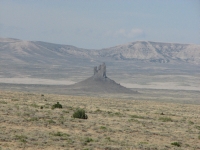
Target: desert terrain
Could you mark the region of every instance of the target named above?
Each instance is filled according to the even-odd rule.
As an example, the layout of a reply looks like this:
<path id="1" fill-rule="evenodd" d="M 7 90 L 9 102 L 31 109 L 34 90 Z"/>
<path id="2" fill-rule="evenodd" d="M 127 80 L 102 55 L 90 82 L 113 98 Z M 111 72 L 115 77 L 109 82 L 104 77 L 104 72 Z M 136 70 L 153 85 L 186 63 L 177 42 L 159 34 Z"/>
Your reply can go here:
<path id="1" fill-rule="evenodd" d="M 180 149 L 195 150 L 200 149 L 200 71 L 199 64 L 200 60 L 199 45 L 189 44 L 164 43 L 145 41 L 138 41 L 99 50 L 93 50 L 78 48 L 73 46 L 34 41 L 24 41 L 16 39 L 12 39 L 0 38 L 0 49 L 1 53 L 0 58 L 0 150 L 31 150 L 40 149 L 53 150 L 62 149 L 91 150 L 95 149 L 104 150 L 136 150 L 157 150 Z M 93 67 L 106 62 L 107 73 L 103 72 L 103 78 L 98 79 L 94 76 Z M 71 117 L 78 108 L 84 109 L 89 119 L 80 119 Z M 58 101 L 62 106 L 62 108 L 51 109 Z"/>
<path id="2" fill-rule="evenodd" d="M 184 97 L 176 97 L 176 101 L 169 102 L 170 97 L 162 97 L 161 101 L 151 98 L 147 99 L 141 95 L 137 95 L 135 99 L 127 98 L 102 97 L 94 96 L 82 96 L 64 95 L 40 93 L 20 92 L 12 92 L 0 90 L 0 117 L 1 115 L 0 124 L 1 131 L 0 142 L 0 149 L 25 149 L 29 150 L 34 149 L 67 149 L 103 149 L 111 150 L 114 149 L 195 149 L 200 149 L 200 104 L 185 104 L 184 101 L 185 97 L 189 99 L 190 93 L 185 93 Z M 73 113 L 78 108 L 84 108 L 89 119 L 84 119 L 72 118 Z M 61 109 L 52 109 L 52 106 L 58 102 L 64 107 Z M 199 93 L 196 93 L 196 97 L 199 97 Z"/>

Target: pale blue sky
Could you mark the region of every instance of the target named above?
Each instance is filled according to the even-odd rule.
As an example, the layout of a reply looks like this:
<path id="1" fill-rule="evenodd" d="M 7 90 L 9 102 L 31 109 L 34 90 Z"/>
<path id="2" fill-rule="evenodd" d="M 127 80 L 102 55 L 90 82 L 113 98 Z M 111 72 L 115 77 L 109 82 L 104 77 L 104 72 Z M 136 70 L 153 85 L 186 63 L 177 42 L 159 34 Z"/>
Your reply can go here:
<path id="1" fill-rule="evenodd" d="M 163 42 L 184 43 L 189 43 L 200 44 L 200 0 L 0 0 L 0 37 L 8 37 L 34 41 L 43 41 L 68 45 L 72 45 L 83 48 L 98 49 L 105 48 L 139 40 Z"/>

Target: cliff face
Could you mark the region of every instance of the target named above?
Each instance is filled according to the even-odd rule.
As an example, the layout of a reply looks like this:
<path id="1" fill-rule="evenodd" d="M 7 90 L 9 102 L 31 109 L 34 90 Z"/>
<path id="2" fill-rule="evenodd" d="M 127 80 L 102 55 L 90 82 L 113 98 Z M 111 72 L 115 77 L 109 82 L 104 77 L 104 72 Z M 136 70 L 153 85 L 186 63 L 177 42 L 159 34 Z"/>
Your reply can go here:
<path id="1" fill-rule="evenodd" d="M 139 92 L 133 91 L 127 88 L 122 86 L 106 76 L 106 66 L 104 62 L 101 66 L 100 64 L 99 67 L 94 67 L 94 75 L 87 79 L 77 83 L 69 86 L 71 90 L 73 90 L 78 92 L 82 92 L 99 93 L 106 93 L 110 94 L 117 93 L 132 94 L 137 93 Z"/>

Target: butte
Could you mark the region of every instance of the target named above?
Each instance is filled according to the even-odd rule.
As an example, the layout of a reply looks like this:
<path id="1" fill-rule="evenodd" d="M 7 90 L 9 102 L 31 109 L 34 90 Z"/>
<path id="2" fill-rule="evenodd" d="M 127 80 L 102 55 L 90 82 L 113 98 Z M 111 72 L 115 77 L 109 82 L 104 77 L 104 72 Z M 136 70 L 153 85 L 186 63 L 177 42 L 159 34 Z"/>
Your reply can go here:
<path id="1" fill-rule="evenodd" d="M 100 64 L 99 67 L 94 67 L 94 72 L 93 76 L 90 77 L 82 81 L 69 86 L 71 90 L 79 92 L 94 93 L 112 94 L 131 94 L 135 94 L 139 92 L 135 91 L 134 91 L 123 86 L 122 86 L 106 76 L 106 66 L 104 62 L 101 66 Z"/>

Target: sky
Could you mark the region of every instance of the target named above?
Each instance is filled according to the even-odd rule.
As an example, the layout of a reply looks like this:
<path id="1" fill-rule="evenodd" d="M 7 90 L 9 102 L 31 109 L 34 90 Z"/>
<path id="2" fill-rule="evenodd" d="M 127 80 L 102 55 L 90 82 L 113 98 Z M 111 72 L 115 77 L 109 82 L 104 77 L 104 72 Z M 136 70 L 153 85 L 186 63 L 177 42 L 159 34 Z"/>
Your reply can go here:
<path id="1" fill-rule="evenodd" d="M 93 49 L 101 49 L 136 41 L 144 41 L 167 42 L 177 43 L 200 44 L 200 0 L 0 0 L 0 38 L 15 38 L 30 41 L 42 41 L 60 44 L 71 45 L 82 48 Z"/>

